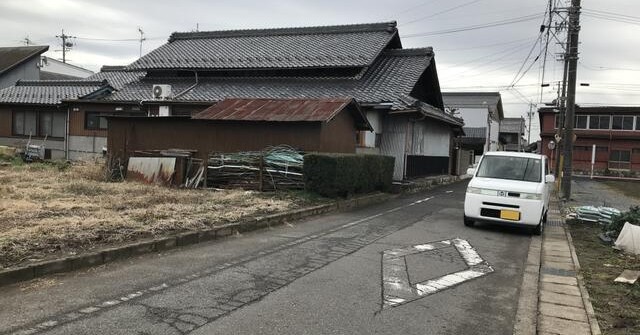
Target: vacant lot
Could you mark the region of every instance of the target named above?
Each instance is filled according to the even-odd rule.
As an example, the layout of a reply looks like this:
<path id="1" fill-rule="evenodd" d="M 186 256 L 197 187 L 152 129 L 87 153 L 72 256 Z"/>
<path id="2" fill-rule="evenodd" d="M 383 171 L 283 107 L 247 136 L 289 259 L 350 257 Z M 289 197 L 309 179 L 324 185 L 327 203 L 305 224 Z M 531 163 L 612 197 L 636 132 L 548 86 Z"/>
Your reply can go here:
<path id="1" fill-rule="evenodd" d="M 602 243 L 598 237 L 602 230 L 600 225 L 595 224 L 571 222 L 569 226 L 581 267 L 599 324 L 604 334 L 640 334 L 640 282 L 633 285 L 614 283 L 614 279 L 625 269 L 634 270 L 640 270 L 640 257 L 623 253 L 614 249 L 610 246 Z M 631 181 L 625 181 L 577 179 L 573 199 L 569 206 L 591 205 L 596 206 L 610 206 L 626 211 L 630 206 L 640 204 L 640 183 Z"/>
<path id="2" fill-rule="evenodd" d="M 0 269 L 27 262 L 37 261 L 45 258 L 78 253 L 87 250 L 143 238 L 160 236 L 174 232 L 195 230 L 235 221 L 251 216 L 284 211 L 310 204 L 313 200 L 307 197 L 298 197 L 291 193 L 269 194 L 237 190 L 222 191 L 177 189 L 131 182 L 115 183 L 104 182 L 101 164 L 93 162 L 68 167 L 52 164 L 14 164 L 0 166 Z"/>
<path id="3" fill-rule="evenodd" d="M 640 181 L 605 181 L 604 183 L 608 186 L 616 190 L 617 191 L 622 192 L 625 196 L 637 199 L 640 205 Z"/>
<path id="4" fill-rule="evenodd" d="M 617 251 L 609 246 L 602 244 L 597 236 L 601 229 L 599 225 L 594 224 L 572 223 L 570 229 L 583 274 L 599 324 L 604 334 L 640 334 L 640 282 L 633 285 L 618 283 L 614 283 L 614 279 L 625 269 L 634 270 L 640 270 L 640 257 L 627 254 Z"/>

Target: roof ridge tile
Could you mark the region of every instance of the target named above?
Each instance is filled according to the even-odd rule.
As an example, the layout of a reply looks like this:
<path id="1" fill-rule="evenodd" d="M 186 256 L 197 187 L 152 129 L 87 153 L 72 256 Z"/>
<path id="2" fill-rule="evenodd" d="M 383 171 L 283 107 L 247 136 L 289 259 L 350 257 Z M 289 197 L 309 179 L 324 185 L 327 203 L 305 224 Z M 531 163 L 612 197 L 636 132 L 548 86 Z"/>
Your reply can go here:
<path id="1" fill-rule="evenodd" d="M 391 33 L 396 31 L 397 21 L 389 21 L 386 22 L 337 25 L 333 25 L 302 27 L 271 28 L 245 29 L 224 30 L 212 31 L 186 32 L 175 32 L 170 35 L 169 39 L 169 43 L 179 40 L 201 39 L 214 38 L 237 37 L 269 36 L 284 35 L 322 34 L 332 34 L 377 31 L 387 31 Z"/>

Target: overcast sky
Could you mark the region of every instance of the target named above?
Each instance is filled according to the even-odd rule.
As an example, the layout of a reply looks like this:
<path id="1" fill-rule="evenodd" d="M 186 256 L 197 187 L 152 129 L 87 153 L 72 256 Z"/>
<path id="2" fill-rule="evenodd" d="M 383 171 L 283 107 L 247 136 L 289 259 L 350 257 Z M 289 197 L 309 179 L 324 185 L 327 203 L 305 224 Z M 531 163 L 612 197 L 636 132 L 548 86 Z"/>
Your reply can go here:
<path id="1" fill-rule="evenodd" d="M 544 80 L 550 87 L 540 88 L 543 56 L 532 66 L 532 61 L 540 52 L 540 46 L 533 47 L 540 30 L 548 0 L 409 0 L 381 1 L 359 0 L 267 1 L 249 0 L 215 1 L 108 0 L 99 2 L 78 0 L 1 0 L 0 5 L 0 46 L 20 45 L 27 35 L 35 44 L 50 44 L 49 56 L 60 59 L 60 41 L 55 38 L 64 29 L 67 34 L 77 37 L 73 49 L 67 56 L 71 63 L 96 71 L 103 65 L 125 65 L 139 57 L 138 27 L 142 28 L 147 39 L 143 44 L 143 54 L 165 43 L 171 32 L 178 31 L 284 27 L 362 23 L 397 20 L 404 48 L 432 46 L 435 52 L 442 91 L 501 91 L 506 117 L 524 116 L 529 109 L 527 101 L 535 103 L 552 101 L 556 96 L 556 82 L 561 79 L 562 64 L 553 57 L 562 50 L 553 38 L 549 44 Z M 640 0 L 582 0 L 584 12 L 581 17 L 579 82 L 590 83 L 589 87 L 578 87 L 577 103 L 584 105 L 640 105 L 640 60 L 637 55 L 640 44 Z M 507 21 L 519 22 L 487 28 L 448 33 L 446 31 Z M 508 90 L 521 67 L 530 69 Z M 534 120 L 532 137 L 537 137 L 538 127 Z M 532 48 L 532 57 L 524 63 Z M 554 0 L 564 4 L 568 0 Z"/>

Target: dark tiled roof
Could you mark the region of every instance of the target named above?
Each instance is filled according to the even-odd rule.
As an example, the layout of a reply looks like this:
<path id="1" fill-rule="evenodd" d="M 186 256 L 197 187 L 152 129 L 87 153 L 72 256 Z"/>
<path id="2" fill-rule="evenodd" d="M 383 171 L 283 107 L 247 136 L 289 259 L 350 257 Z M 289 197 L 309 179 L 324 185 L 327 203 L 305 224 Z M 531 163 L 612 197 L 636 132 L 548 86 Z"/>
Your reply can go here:
<path id="1" fill-rule="evenodd" d="M 487 128 L 485 127 L 463 127 L 463 129 L 465 133 L 465 137 L 472 138 L 482 138 L 482 139 L 486 138 L 486 134 Z"/>
<path id="2" fill-rule="evenodd" d="M 313 27 L 245 30 L 181 33 L 172 33 L 168 43 L 152 51 L 130 65 L 128 69 L 250 69 L 267 68 L 272 69 L 301 68 L 348 67 L 362 67 L 370 65 L 381 51 L 395 39 L 393 47 L 401 48 L 395 22 L 382 23 Z"/>
<path id="3" fill-rule="evenodd" d="M 142 79 L 147 73 L 143 71 L 123 71 L 121 67 L 111 67 L 103 66 L 99 72 L 86 78 L 86 80 L 100 81 L 105 80 L 114 88 L 117 90 L 122 89 L 125 85 L 138 80 Z"/>
<path id="4" fill-rule="evenodd" d="M 194 119 L 229 121 L 259 121 L 282 122 L 329 122 L 339 113 L 351 105 L 351 110 L 360 130 L 371 130 L 369 123 L 353 98 L 334 98 L 332 99 L 226 99 L 193 116 Z"/>
<path id="5" fill-rule="evenodd" d="M 75 99 L 87 95 L 107 86 L 107 82 L 101 81 L 75 80 L 66 80 L 62 81 L 19 81 L 13 86 L 0 90 L 0 104 L 26 104 L 55 105 L 66 99 Z"/>
<path id="6" fill-rule="evenodd" d="M 409 96 L 401 96 L 398 102 L 394 103 L 393 109 L 403 111 L 410 111 L 414 110 L 420 113 L 429 118 L 434 119 L 456 126 L 461 127 L 464 125 L 464 121 L 460 118 L 451 115 L 446 113 L 445 112 L 426 103 Z"/>
<path id="7" fill-rule="evenodd" d="M 525 122 L 523 118 L 506 118 L 500 121 L 500 133 L 517 133 L 524 134 L 524 122 Z"/>
<path id="8" fill-rule="evenodd" d="M 411 49 L 385 50 L 360 79 L 312 78 L 267 78 L 243 77 L 200 78 L 199 84 L 174 100 L 179 101 L 194 101 L 213 102 L 222 100 L 229 97 L 238 98 L 317 98 L 352 97 L 361 103 L 395 102 L 402 96 L 408 96 L 424 71 L 431 63 L 433 52 L 429 47 L 424 49 Z M 153 84 L 172 84 L 172 90 L 176 95 L 194 84 L 194 78 L 146 78 L 140 81 L 133 82 L 106 99 L 116 101 L 136 101 L 149 99 Z"/>
<path id="9" fill-rule="evenodd" d="M 47 46 L 25 46 L 21 47 L 4 47 L 0 48 L 0 74 L 1 74 L 11 69 L 25 61 L 31 58 L 39 55 L 47 51 L 50 48 Z"/>

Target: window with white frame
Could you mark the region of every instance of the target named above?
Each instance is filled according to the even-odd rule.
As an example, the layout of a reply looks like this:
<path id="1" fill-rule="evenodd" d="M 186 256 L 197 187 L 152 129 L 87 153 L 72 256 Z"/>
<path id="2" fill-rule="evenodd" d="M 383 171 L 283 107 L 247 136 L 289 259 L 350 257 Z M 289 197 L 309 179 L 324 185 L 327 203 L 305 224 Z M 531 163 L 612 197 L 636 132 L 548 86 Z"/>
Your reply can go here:
<path id="1" fill-rule="evenodd" d="M 589 129 L 600 130 L 609 130 L 610 128 L 611 119 L 610 115 L 590 115 L 589 118 Z"/>
<path id="2" fill-rule="evenodd" d="M 613 116 L 612 119 L 612 125 L 611 129 L 616 130 L 633 130 L 634 126 L 634 116 L 623 116 L 619 115 L 621 116 Z"/>
<path id="3" fill-rule="evenodd" d="M 589 118 L 587 115 L 577 115 L 575 118 L 575 123 L 574 128 L 577 129 L 587 129 L 588 122 Z"/>
<path id="4" fill-rule="evenodd" d="M 631 150 L 613 150 L 610 152 L 609 165 L 609 169 L 619 169 L 626 170 L 630 169 Z"/>

